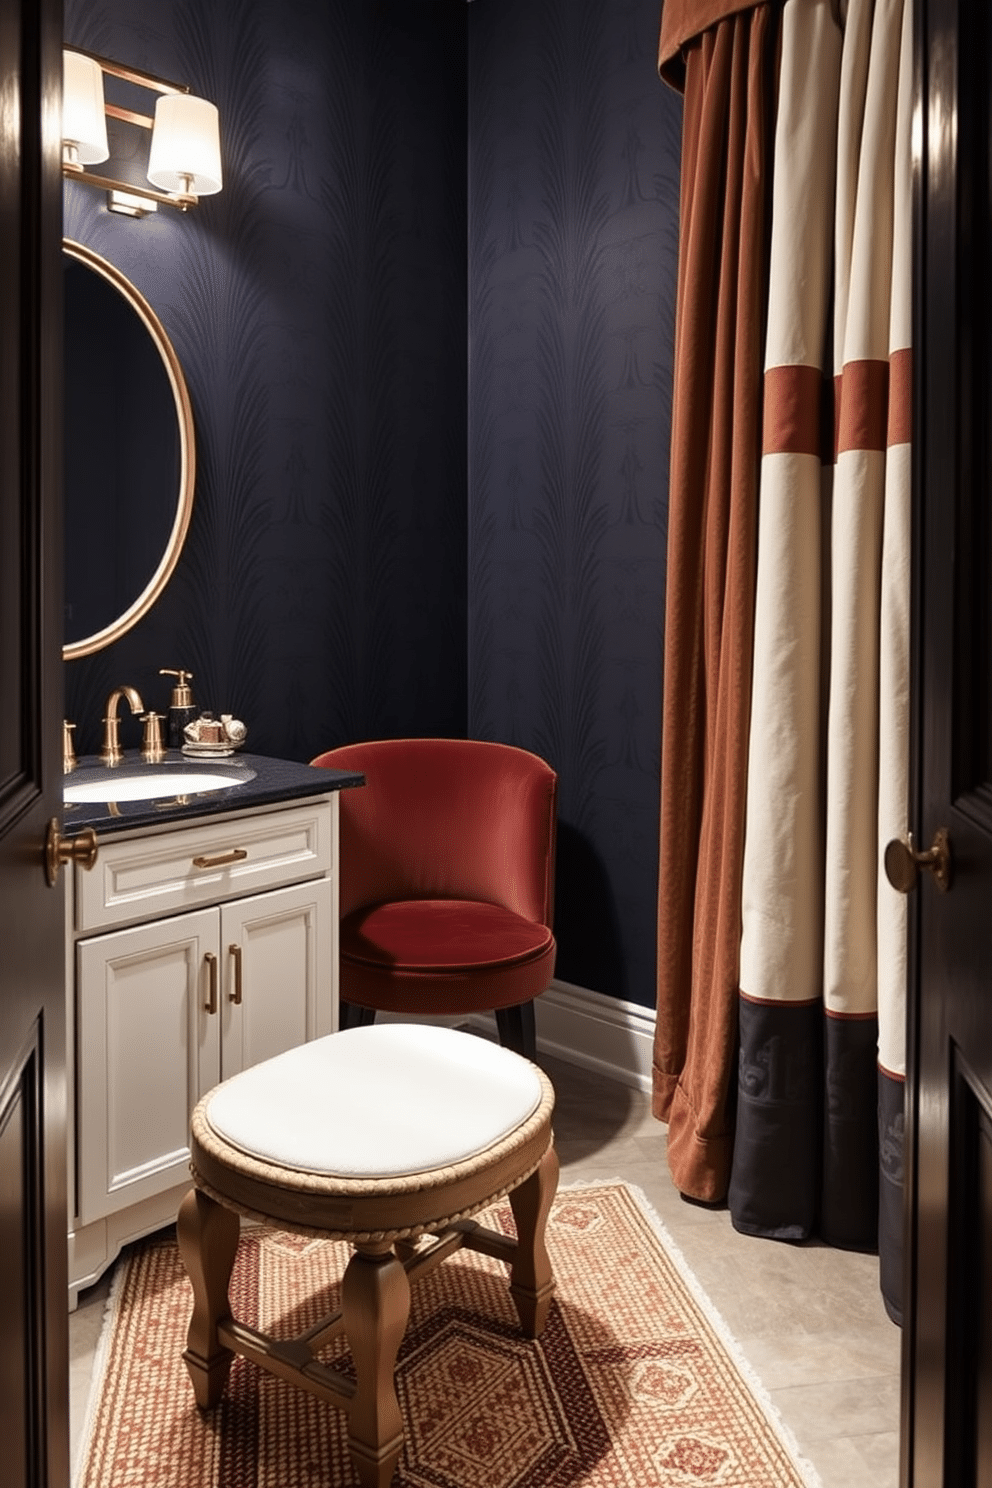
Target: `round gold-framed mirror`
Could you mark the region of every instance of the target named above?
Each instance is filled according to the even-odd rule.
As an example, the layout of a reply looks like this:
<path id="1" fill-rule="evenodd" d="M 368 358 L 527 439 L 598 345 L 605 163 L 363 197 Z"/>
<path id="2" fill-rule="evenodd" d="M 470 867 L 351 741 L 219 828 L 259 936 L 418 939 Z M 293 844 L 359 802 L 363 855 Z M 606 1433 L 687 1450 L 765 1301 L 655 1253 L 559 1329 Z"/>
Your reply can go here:
<path id="1" fill-rule="evenodd" d="M 196 460 L 192 407 L 182 367 L 159 317 L 126 275 L 92 249 L 66 238 L 63 242 L 65 275 L 65 633 L 63 659 L 85 657 L 115 642 L 136 624 L 157 600 L 176 567 L 192 515 Z"/>

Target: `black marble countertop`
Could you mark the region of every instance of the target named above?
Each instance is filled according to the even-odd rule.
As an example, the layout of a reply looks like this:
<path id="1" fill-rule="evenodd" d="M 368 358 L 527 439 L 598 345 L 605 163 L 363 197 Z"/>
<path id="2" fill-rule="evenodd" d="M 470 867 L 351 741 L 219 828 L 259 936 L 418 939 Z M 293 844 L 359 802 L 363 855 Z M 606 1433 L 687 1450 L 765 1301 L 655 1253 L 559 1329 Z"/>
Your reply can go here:
<path id="1" fill-rule="evenodd" d="M 173 824 L 196 818 L 237 811 L 256 806 L 316 796 L 365 783 L 361 772 L 326 769 L 295 762 L 238 752 L 230 756 L 213 759 L 190 758 L 178 750 L 168 750 L 162 762 L 154 765 L 143 762 L 138 751 L 127 752 L 119 767 L 104 766 L 97 756 L 83 756 L 75 770 L 63 778 L 64 786 L 104 781 L 116 772 L 122 777 L 147 774 L 174 775 L 175 770 L 238 773 L 239 782 L 229 787 L 197 794 L 194 790 L 147 799 L 69 803 L 64 803 L 62 832 L 65 837 L 90 826 L 100 835 L 156 824 Z"/>

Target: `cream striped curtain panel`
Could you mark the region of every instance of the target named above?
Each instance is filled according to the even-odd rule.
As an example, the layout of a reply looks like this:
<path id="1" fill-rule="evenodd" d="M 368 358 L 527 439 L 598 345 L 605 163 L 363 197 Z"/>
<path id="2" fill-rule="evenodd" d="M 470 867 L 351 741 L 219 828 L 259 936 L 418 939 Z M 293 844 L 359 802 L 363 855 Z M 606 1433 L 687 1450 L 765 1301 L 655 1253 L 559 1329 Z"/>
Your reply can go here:
<path id="1" fill-rule="evenodd" d="M 912 0 L 785 0 L 774 154 L 750 733 L 747 772 L 740 959 L 738 1095 L 729 1201 L 734 1225 L 749 1233 L 793 1240 L 817 1233 L 832 1244 L 880 1250 L 882 1291 L 891 1315 L 899 1316 L 906 905 L 880 872 L 885 842 L 906 830 L 908 795 L 908 699 L 911 352 L 910 92 L 912 68 Z"/>

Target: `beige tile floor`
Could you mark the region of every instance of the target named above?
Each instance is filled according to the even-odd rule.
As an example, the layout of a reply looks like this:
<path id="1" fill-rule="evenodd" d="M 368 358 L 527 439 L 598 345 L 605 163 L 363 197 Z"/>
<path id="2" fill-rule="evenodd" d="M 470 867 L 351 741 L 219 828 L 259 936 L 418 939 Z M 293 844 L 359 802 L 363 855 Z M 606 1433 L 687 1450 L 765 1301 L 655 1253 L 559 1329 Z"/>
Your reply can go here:
<path id="1" fill-rule="evenodd" d="M 887 1318 L 878 1289 L 876 1257 L 837 1251 L 819 1244 L 787 1245 L 740 1235 L 732 1227 L 727 1211 L 686 1203 L 671 1183 L 665 1160 L 665 1128 L 652 1118 L 648 1096 L 575 1068 L 549 1060 L 544 1062 L 558 1092 L 555 1127 L 564 1183 L 619 1176 L 642 1189 L 730 1331 L 806 1457 L 818 1471 L 824 1488 L 894 1488 L 898 1480 L 900 1330 Z"/>
<path id="2" fill-rule="evenodd" d="M 564 1183 L 621 1177 L 641 1188 L 667 1228 L 808 1459 L 819 1472 L 824 1488 L 896 1488 L 898 1473 L 899 1362 L 900 1332 L 885 1315 L 878 1291 L 876 1258 L 830 1250 L 820 1245 L 788 1246 L 744 1237 L 733 1231 L 727 1211 L 707 1209 L 683 1202 L 669 1180 L 664 1156 L 665 1128 L 651 1118 L 648 1096 L 565 1063 L 542 1059 L 555 1085 L 558 1099 L 555 1126 Z M 109 1282 L 107 1277 L 83 1296 L 70 1321 L 71 1367 L 71 1424 L 74 1453 L 82 1421 Z"/>

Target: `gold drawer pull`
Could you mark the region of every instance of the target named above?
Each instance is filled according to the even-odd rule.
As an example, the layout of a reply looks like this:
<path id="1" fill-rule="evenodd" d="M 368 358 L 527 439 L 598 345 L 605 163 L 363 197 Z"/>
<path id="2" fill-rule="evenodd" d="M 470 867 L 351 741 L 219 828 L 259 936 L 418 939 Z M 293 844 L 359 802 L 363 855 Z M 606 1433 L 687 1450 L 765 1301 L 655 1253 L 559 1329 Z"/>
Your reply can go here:
<path id="1" fill-rule="evenodd" d="M 230 995 L 230 1002 L 237 1006 L 241 1005 L 243 996 L 243 963 L 242 948 L 240 944 L 232 943 L 228 948 L 233 961 L 233 989 Z"/>
<path id="2" fill-rule="evenodd" d="M 216 1014 L 218 1007 L 218 978 L 217 955 L 208 951 L 204 956 L 208 974 L 208 996 L 204 1007 L 208 1014 Z"/>
<path id="3" fill-rule="evenodd" d="M 248 857 L 248 852 L 244 849 L 236 848 L 226 853 L 213 856 L 198 856 L 193 858 L 192 863 L 195 868 L 202 869 L 220 867 L 244 860 Z"/>

